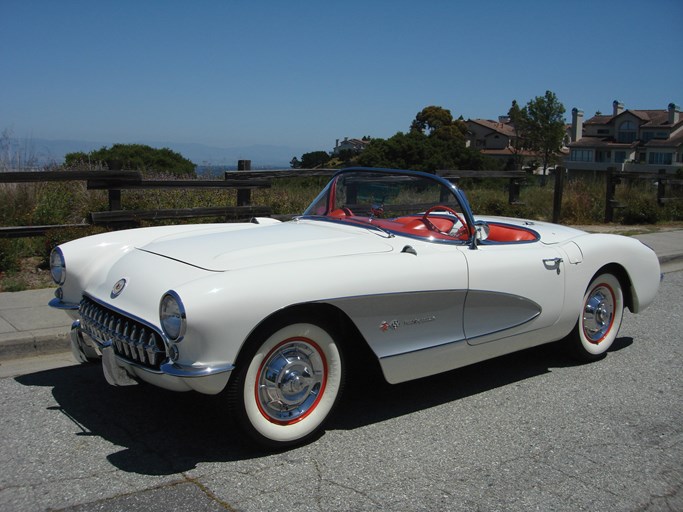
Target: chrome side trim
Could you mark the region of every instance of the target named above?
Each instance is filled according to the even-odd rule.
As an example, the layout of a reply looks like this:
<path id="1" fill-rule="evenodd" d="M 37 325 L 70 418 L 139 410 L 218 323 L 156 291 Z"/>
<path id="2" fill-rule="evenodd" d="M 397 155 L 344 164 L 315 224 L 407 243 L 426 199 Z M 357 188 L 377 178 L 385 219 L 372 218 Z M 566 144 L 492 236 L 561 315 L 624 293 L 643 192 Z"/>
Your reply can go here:
<path id="1" fill-rule="evenodd" d="M 65 302 L 58 298 L 54 298 L 49 301 L 48 305 L 53 308 L 61 310 L 79 310 L 79 303 L 75 303 Z"/>

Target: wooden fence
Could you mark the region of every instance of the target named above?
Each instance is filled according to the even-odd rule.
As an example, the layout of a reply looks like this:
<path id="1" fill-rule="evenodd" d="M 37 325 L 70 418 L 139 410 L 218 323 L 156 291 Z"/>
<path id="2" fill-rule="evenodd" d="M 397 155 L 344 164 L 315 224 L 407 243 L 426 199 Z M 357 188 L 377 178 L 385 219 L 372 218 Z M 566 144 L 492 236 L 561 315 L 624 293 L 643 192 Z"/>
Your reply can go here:
<path id="1" fill-rule="evenodd" d="M 270 187 L 275 180 L 288 178 L 329 177 L 339 170 L 333 169 L 309 169 L 258 171 L 249 171 L 249 161 L 240 161 L 237 172 L 227 171 L 222 180 L 187 179 L 169 180 L 145 180 L 139 171 L 50 171 L 0 172 L 0 183 L 12 183 L 85 181 L 88 190 L 108 190 L 108 211 L 90 212 L 86 223 L 31 226 L 0 226 L 0 238 L 43 236 L 51 230 L 69 228 L 85 228 L 96 224 L 114 228 L 134 227 L 145 221 L 210 217 L 220 217 L 228 221 L 244 220 L 257 216 L 273 216 L 271 209 L 268 205 L 253 205 L 251 201 L 251 189 Z M 153 190 L 186 188 L 237 190 L 237 206 L 143 210 L 126 210 L 122 208 L 122 190 Z M 521 172 L 481 171 L 439 171 L 440 175 L 451 180 L 470 177 L 507 179 L 510 203 L 518 202 L 520 185 L 525 174 Z M 290 218 L 294 215 L 276 215 L 277 218 Z"/>
<path id="2" fill-rule="evenodd" d="M 268 205 L 253 205 L 251 201 L 251 189 L 268 188 L 278 179 L 331 176 L 338 170 L 332 169 L 308 169 L 260 171 L 250 171 L 250 161 L 240 161 L 236 172 L 232 171 L 225 172 L 223 180 L 184 179 L 172 180 L 145 180 L 139 171 L 52 171 L 0 172 L 0 183 L 11 183 L 85 181 L 88 190 L 108 190 L 108 211 L 90 212 L 86 223 L 32 226 L 0 226 L 0 238 L 9 238 L 41 236 L 54 229 L 65 228 L 83 228 L 95 225 L 102 225 L 115 228 L 134 227 L 145 221 L 210 217 L 220 217 L 228 221 L 244 220 L 257 216 L 273 216 L 271 209 Z M 179 188 L 237 190 L 236 206 L 143 210 L 125 210 L 122 206 L 122 190 L 154 190 Z M 519 204 L 520 187 L 528 175 L 522 171 L 493 171 L 443 170 L 436 173 L 454 183 L 463 178 L 493 178 L 505 180 L 509 204 Z M 674 199 L 665 197 L 666 186 L 683 182 L 663 175 L 620 173 L 609 170 L 606 174 L 606 203 L 605 222 L 612 222 L 614 209 L 619 207 L 614 198 L 615 185 L 622 179 L 658 179 L 658 204 Z M 555 174 L 553 222 L 560 221 L 562 195 L 565 172 L 559 167 Z M 294 215 L 276 215 L 278 219 L 290 218 Z"/>

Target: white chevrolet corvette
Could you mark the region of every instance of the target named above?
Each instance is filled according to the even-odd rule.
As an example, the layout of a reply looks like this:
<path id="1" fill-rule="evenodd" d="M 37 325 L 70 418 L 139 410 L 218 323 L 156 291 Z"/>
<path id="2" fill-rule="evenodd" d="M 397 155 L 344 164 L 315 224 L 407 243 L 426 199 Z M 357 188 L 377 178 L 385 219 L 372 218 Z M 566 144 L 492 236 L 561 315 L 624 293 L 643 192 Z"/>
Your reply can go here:
<path id="1" fill-rule="evenodd" d="M 654 252 L 635 239 L 615 235 L 593 234 L 562 226 L 527 220 L 474 216 L 462 191 L 450 182 L 428 173 L 377 169 L 344 169 L 337 174 L 302 215 L 288 222 L 260 218 L 248 223 L 166 226 L 111 232 L 65 243 L 52 251 L 51 272 L 59 287 L 50 305 L 66 311 L 74 320 L 70 338 L 75 357 L 83 362 L 101 357 L 105 378 L 112 385 L 128 385 L 143 381 L 171 390 L 225 395 L 225 405 L 245 431 L 263 445 L 281 447 L 301 443 L 319 434 L 340 397 L 347 372 L 365 352 L 375 358 L 388 382 L 397 383 L 442 372 L 545 343 L 563 340 L 578 357 L 589 360 L 603 356 L 617 336 L 625 306 L 636 314 L 652 303 L 660 283 L 660 268 Z"/>

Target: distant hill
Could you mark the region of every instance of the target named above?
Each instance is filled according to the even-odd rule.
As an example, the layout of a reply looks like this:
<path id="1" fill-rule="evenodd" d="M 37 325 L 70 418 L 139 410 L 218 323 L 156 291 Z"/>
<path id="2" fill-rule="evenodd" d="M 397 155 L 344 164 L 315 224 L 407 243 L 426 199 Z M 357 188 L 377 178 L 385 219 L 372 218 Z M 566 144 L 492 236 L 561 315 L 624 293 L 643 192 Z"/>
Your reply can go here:
<path id="1" fill-rule="evenodd" d="M 155 148 L 168 148 L 179 153 L 199 166 L 236 166 L 239 159 L 252 160 L 252 168 L 275 167 L 289 168 L 291 159 L 295 156 L 299 157 L 303 154 L 313 150 L 309 148 L 295 148 L 286 146 L 264 145 L 256 145 L 224 148 L 192 143 L 183 143 L 144 141 L 135 141 L 134 143 L 145 144 Z M 24 151 L 37 159 L 39 164 L 56 163 L 63 164 L 65 154 L 75 152 L 83 152 L 87 153 L 105 146 L 110 147 L 113 143 L 71 140 L 32 139 L 21 143 Z"/>

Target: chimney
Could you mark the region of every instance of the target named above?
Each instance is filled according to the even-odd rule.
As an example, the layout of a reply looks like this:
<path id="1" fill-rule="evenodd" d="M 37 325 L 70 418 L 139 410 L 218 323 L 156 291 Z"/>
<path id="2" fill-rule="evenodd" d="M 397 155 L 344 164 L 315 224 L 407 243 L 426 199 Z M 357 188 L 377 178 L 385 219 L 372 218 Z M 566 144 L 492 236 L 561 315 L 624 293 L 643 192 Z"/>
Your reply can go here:
<path id="1" fill-rule="evenodd" d="M 674 125 L 678 123 L 680 119 L 680 107 L 672 102 L 668 106 L 668 122 L 670 125 Z"/>
<path id="2" fill-rule="evenodd" d="M 624 111 L 624 104 L 618 101 L 619 100 L 614 100 L 613 105 L 613 116 L 617 116 L 618 115 Z"/>
<path id="3" fill-rule="evenodd" d="M 582 138 L 583 126 L 583 122 L 584 112 L 581 110 L 573 107 L 572 112 L 571 138 L 571 142 L 576 142 Z"/>

